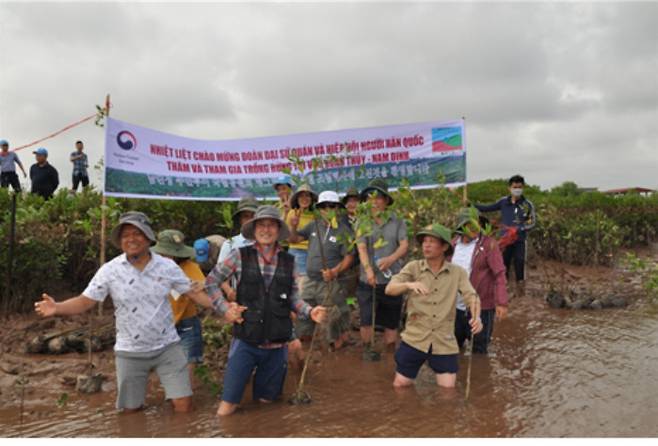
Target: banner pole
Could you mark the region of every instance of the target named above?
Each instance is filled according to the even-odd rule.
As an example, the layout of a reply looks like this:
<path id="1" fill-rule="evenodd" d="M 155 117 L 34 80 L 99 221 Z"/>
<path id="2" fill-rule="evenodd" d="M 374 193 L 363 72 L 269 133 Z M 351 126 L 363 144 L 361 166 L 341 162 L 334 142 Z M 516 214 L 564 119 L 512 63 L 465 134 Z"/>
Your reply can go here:
<path id="1" fill-rule="evenodd" d="M 465 166 L 465 183 L 463 189 L 463 195 L 462 199 L 463 201 L 463 205 L 466 206 L 468 201 L 468 185 L 466 172 L 467 170 L 467 163 Z M 466 148 L 465 141 L 466 140 L 465 135 L 465 124 L 466 118 L 462 116 L 463 124 L 463 132 L 464 138 L 463 145 L 464 149 Z M 466 162 L 466 155 L 464 155 L 465 159 Z"/>
<path id="2" fill-rule="evenodd" d="M 101 222 L 100 245 L 99 262 L 101 267 L 106 261 L 106 228 L 107 224 L 106 205 L 106 197 L 104 193 L 104 183 L 105 179 L 103 174 L 103 187 L 101 191 Z M 106 117 L 109 117 L 110 111 L 110 95 L 106 94 L 105 111 Z M 102 317 L 102 302 L 98 307 L 98 315 Z M 104 160 L 104 163 L 108 160 Z"/>

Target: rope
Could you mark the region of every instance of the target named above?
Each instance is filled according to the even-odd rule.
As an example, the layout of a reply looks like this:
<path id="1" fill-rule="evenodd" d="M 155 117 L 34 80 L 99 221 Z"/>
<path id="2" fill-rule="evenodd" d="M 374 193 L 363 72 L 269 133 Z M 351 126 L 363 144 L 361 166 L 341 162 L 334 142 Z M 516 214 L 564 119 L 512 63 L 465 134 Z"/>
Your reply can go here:
<path id="1" fill-rule="evenodd" d="M 10 151 L 18 151 L 33 146 L 49 139 L 51 139 L 73 128 L 84 123 L 85 122 L 95 118 L 98 116 L 98 112 L 81 119 L 78 121 L 68 125 L 60 130 L 53 133 L 47 136 L 32 142 L 13 149 Z"/>

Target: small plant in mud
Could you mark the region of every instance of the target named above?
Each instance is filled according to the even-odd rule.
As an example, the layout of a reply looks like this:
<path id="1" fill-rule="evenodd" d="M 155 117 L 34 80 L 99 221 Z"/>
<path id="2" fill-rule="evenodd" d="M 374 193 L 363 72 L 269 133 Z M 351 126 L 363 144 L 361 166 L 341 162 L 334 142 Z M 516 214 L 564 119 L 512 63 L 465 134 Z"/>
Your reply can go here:
<path id="1" fill-rule="evenodd" d="M 64 392 L 57 398 L 56 403 L 57 407 L 61 409 L 67 405 L 69 398 L 69 397 L 68 393 Z"/>
<path id="2" fill-rule="evenodd" d="M 216 378 L 213 374 L 207 363 L 197 365 L 194 371 L 194 375 L 208 390 L 213 396 L 217 396 L 221 392 L 221 387 L 218 383 Z"/>
<path id="3" fill-rule="evenodd" d="M 650 301 L 655 304 L 658 304 L 658 263 L 640 258 L 636 255 L 632 253 L 627 253 L 624 262 L 632 272 L 637 273 L 641 278 L 642 284 Z"/>
<path id="4" fill-rule="evenodd" d="M 219 370 L 226 359 L 227 354 L 226 351 L 232 339 L 232 324 L 223 324 L 223 322 L 212 317 L 207 317 L 202 320 L 202 335 L 204 343 L 204 363 L 196 366 L 194 371 L 194 375 L 209 392 L 214 396 L 218 395 L 221 391 L 220 378 Z"/>

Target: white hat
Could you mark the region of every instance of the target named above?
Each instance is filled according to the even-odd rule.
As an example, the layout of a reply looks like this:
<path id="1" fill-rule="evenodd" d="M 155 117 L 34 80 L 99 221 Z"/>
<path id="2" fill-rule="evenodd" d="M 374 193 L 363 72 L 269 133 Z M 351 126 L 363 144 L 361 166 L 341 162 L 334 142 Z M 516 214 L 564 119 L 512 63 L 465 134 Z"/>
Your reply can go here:
<path id="1" fill-rule="evenodd" d="M 334 191 L 324 191 L 320 193 L 316 206 L 321 208 L 323 203 L 330 203 L 335 204 L 341 207 L 344 207 L 340 200 L 338 194 Z"/>

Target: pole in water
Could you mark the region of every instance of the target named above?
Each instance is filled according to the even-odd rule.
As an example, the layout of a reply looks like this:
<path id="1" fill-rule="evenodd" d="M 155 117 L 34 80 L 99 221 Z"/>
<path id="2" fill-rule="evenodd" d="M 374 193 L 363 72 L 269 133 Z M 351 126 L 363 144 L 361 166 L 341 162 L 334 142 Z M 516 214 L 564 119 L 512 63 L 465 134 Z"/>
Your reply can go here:
<path id="1" fill-rule="evenodd" d="M 469 349 L 470 353 L 468 361 L 467 372 L 466 386 L 465 393 L 465 400 L 468 400 L 470 395 L 471 373 L 472 365 L 473 351 L 474 339 L 475 335 L 471 334 Z"/>
<path id="2" fill-rule="evenodd" d="M 366 347 L 363 353 L 363 360 L 373 362 L 381 360 L 381 354 L 375 349 L 376 337 L 375 323 L 376 319 L 376 282 L 372 293 L 372 331 L 371 338 L 369 343 Z"/>
<path id="3" fill-rule="evenodd" d="M 105 162 L 103 168 L 103 187 L 101 191 L 101 220 L 100 239 L 99 262 L 99 267 L 104 265 L 106 261 L 106 236 L 107 228 L 106 199 L 104 187 L 105 187 Z M 107 93 L 105 103 L 105 113 L 107 117 L 109 117 L 110 111 L 110 95 Z M 98 304 L 98 316 L 102 317 L 102 302 Z"/>

